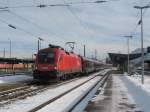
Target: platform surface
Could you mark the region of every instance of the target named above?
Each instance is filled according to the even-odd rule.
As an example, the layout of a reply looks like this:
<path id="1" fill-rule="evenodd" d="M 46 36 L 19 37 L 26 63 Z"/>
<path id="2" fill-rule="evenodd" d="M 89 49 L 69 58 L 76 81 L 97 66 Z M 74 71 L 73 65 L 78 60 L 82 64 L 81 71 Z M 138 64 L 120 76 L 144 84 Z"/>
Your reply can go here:
<path id="1" fill-rule="evenodd" d="M 142 112 L 144 111 L 140 111 L 137 106 L 133 99 L 128 92 L 127 88 L 123 81 L 122 82 L 121 77 L 124 77 L 120 74 L 112 74 L 108 81 L 108 82 L 105 87 L 103 91 L 105 91 L 100 93 L 90 101 L 86 109 L 85 108 L 85 112 Z"/>

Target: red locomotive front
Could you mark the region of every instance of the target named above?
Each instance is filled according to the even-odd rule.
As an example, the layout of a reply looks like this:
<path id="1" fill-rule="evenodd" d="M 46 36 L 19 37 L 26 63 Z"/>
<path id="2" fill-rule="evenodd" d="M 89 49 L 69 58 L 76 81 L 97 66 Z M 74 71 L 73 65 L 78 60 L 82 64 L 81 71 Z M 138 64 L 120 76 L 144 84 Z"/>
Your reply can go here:
<path id="1" fill-rule="evenodd" d="M 33 75 L 35 79 L 38 79 L 43 80 L 41 79 L 47 80 L 54 79 L 65 78 L 71 75 L 82 72 L 82 67 L 81 58 L 75 54 L 71 53 L 69 53 L 64 50 L 61 47 L 57 46 L 53 46 L 51 44 L 49 48 L 47 48 L 43 49 L 38 52 L 36 57 L 35 64 L 35 69 Z"/>

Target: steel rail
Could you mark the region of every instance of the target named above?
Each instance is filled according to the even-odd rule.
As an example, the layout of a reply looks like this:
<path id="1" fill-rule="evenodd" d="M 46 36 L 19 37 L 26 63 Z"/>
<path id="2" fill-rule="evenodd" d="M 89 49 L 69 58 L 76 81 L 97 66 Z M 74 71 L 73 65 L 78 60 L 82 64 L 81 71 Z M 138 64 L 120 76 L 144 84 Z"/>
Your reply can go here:
<path id="1" fill-rule="evenodd" d="M 20 87 L 8 90 L 0 92 L 0 97 L 6 94 L 12 93 L 16 91 L 28 88 L 28 86 L 22 86 L 24 87 Z"/>
<path id="2" fill-rule="evenodd" d="M 70 110 L 67 112 L 72 112 L 79 104 L 80 106 L 80 102 L 82 102 L 91 92 L 91 91 L 95 89 L 95 87 L 99 85 L 100 84 L 99 88 L 100 86 L 102 88 L 106 82 L 110 75 L 108 71 L 97 83 L 93 86 L 94 87 L 90 89 L 78 102 L 74 104 Z"/>
<path id="3" fill-rule="evenodd" d="M 74 87 L 70 89 L 55 97 L 49 100 L 34 108 L 28 111 L 29 112 L 35 112 L 43 108 L 53 102 L 67 94 L 76 89 L 88 82 L 93 79 L 97 77 L 99 75 L 95 75 L 97 76 L 94 76 L 89 79 Z M 102 77 L 100 80 L 104 79 L 102 78 L 105 77 L 105 75 L 103 76 Z"/>
<path id="4" fill-rule="evenodd" d="M 79 79 L 80 78 L 76 78 L 74 79 L 68 80 L 64 82 L 59 83 L 55 85 L 48 85 L 48 87 L 46 86 L 47 87 L 43 86 L 33 86 L 33 85 L 29 86 L 20 87 L 15 89 L 8 90 L 0 93 L 0 103 L 2 104 L 0 105 L 8 104 L 10 102 L 15 101 L 19 99 L 23 99 L 29 96 L 31 96 L 44 91 L 49 89 L 58 87 L 74 81 Z M 32 89 L 32 87 L 34 88 L 35 87 L 35 89 Z M 2 102 L 3 100 L 3 103 L 1 103 Z"/>

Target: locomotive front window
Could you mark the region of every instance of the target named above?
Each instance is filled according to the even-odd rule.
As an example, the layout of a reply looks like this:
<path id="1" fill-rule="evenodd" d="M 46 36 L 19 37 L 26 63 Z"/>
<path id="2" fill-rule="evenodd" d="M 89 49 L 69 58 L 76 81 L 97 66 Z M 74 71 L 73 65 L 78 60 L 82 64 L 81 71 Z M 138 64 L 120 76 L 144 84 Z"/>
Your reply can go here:
<path id="1" fill-rule="evenodd" d="M 50 51 L 52 52 L 40 52 L 38 55 L 38 62 L 42 64 L 49 64 L 47 63 L 51 64 L 54 64 L 55 55 L 54 52 Z"/>

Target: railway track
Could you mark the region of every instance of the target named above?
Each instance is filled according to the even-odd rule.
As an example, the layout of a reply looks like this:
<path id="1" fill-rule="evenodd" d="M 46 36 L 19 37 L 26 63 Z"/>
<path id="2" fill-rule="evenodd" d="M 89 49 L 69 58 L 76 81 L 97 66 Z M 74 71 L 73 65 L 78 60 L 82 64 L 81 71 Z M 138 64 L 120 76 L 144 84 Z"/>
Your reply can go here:
<path id="1" fill-rule="evenodd" d="M 75 79 L 71 79 L 64 82 L 60 82 L 56 83 L 57 82 L 52 82 L 49 84 L 44 85 L 38 84 L 39 82 L 38 83 L 33 81 L 34 82 L 29 82 L 28 85 L 24 85 L 20 87 L 19 85 L 19 87 L 8 90 L 7 90 L 0 92 L 0 106 L 5 104 L 9 104 L 9 102 L 15 101 L 19 99 L 23 99 L 29 96 L 35 95 L 40 92 L 42 92 L 48 89 L 55 88 L 59 86 L 61 86 L 68 83 L 72 82 L 80 78 L 73 78 Z M 103 74 L 103 70 L 101 73 Z"/>
<path id="2" fill-rule="evenodd" d="M 78 78 L 73 78 L 75 79 L 71 79 L 64 82 L 60 82 L 56 84 L 57 83 L 53 84 L 55 83 L 47 85 L 36 85 L 33 83 L 32 85 L 32 83 L 28 85 L 22 86 L 24 87 L 20 87 L 13 89 L 12 89 L 5 91 L 0 92 L 0 106 L 4 106 L 3 105 L 11 103 L 13 101 L 19 100 L 20 99 L 24 99 L 30 96 L 32 96 L 44 91 L 52 88 L 58 87 L 63 85 L 74 81 L 80 79 Z"/>
<path id="3" fill-rule="evenodd" d="M 96 93 L 97 92 L 99 92 L 100 94 L 101 90 L 100 88 L 104 88 L 103 87 L 107 81 L 110 76 L 109 72 L 108 74 L 107 72 L 106 76 L 102 77 L 94 86 L 94 87 L 89 90 L 83 97 L 82 95 L 82 98 L 71 107 L 73 108 L 70 108 L 68 112 L 77 112 L 84 111 L 84 109 L 85 109 L 87 105 L 85 104 L 89 104 L 88 103 Z"/>
<path id="4" fill-rule="evenodd" d="M 87 85 L 90 81 L 95 80 L 95 79 L 100 77 L 99 75 L 95 75 L 97 76 L 94 76 L 87 80 L 83 82 L 72 88 L 71 88 L 64 92 L 54 97 L 43 103 L 28 111 L 29 112 L 42 112 L 40 110 L 45 107 L 53 103 L 63 97 L 77 89 L 85 85 L 86 83 Z M 108 75 L 104 75 L 102 76 L 101 77 L 87 93 L 77 102 L 67 111 L 70 112 L 79 104 L 80 104 L 80 103 L 90 92 L 91 91 L 96 87 L 99 86 L 97 85 L 103 86 L 107 79 L 109 75 L 107 74 Z"/>
<path id="5" fill-rule="evenodd" d="M 2 105 L 7 104 L 10 102 L 14 101 L 18 99 L 22 99 L 27 97 L 28 96 L 34 95 L 35 94 L 40 90 L 41 90 L 45 87 L 41 86 L 38 87 L 34 86 L 26 86 L 22 87 L 6 91 L 0 93 L 0 104 L 4 104 Z"/>

